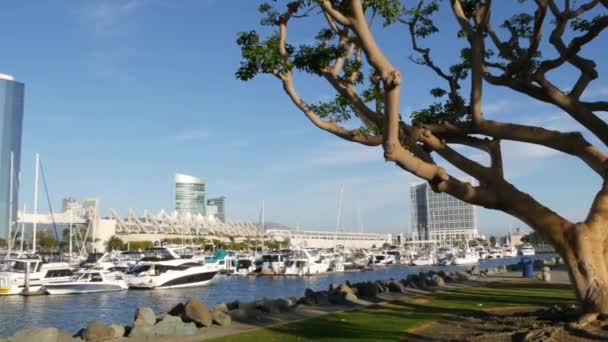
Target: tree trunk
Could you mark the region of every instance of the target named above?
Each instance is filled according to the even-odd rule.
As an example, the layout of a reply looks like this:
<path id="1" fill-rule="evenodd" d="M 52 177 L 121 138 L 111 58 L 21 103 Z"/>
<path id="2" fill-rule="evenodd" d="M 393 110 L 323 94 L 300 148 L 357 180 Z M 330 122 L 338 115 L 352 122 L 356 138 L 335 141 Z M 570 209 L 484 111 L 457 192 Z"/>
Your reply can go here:
<path id="1" fill-rule="evenodd" d="M 582 306 L 582 310 L 586 313 L 608 313 L 608 234 L 606 234 L 606 230 L 608 222 L 595 220 L 592 224 L 584 223 L 580 223 L 573 226 L 567 232 L 562 246 L 558 246 L 558 250 L 562 256 L 568 268 L 570 278 L 575 290 L 577 298 Z"/>

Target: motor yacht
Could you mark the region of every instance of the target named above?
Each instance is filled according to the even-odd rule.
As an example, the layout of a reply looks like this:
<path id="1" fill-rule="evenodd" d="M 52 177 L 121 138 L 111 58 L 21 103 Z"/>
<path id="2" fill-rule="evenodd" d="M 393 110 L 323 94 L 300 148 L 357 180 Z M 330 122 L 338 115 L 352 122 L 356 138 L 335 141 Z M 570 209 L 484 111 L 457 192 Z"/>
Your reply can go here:
<path id="1" fill-rule="evenodd" d="M 276 275 L 283 274 L 285 270 L 285 262 L 288 258 L 282 253 L 271 253 L 262 255 L 262 266 L 260 272 L 261 275 Z"/>
<path id="2" fill-rule="evenodd" d="M 487 259 L 497 259 L 502 258 L 502 251 L 500 248 L 492 247 L 494 248 L 490 248 L 488 252 Z"/>
<path id="3" fill-rule="evenodd" d="M 473 249 L 469 248 L 465 248 L 465 249 L 457 253 L 453 261 L 454 265 L 466 265 L 475 264 L 479 262 L 479 260 L 477 254 Z"/>
<path id="4" fill-rule="evenodd" d="M 255 259 L 253 256 L 247 255 L 237 255 L 236 262 L 236 270 L 234 274 L 241 275 L 249 275 L 255 272 L 256 268 Z"/>
<path id="5" fill-rule="evenodd" d="M 474 249 L 477 254 L 478 259 L 482 260 L 488 258 L 488 253 L 484 246 L 476 246 Z"/>
<path id="6" fill-rule="evenodd" d="M 157 247 L 147 251 L 146 256 L 141 260 L 139 264 L 130 269 L 125 276 L 126 281 L 130 288 L 145 289 L 154 289 L 177 288 L 201 286 L 209 284 L 220 270 L 217 267 L 203 262 L 196 262 L 190 259 L 183 259 L 170 248 L 164 247 Z"/>
<path id="7" fill-rule="evenodd" d="M 44 285 L 59 281 L 67 281 L 73 274 L 73 270 L 68 263 L 62 262 L 45 263 L 42 259 L 36 256 L 27 256 L 24 258 L 8 259 L 3 266 L 5 267 L 0 273 L 0 295 L 15 295 L 20 294 L 24 291 L 25 287 L 26 272 L 29 265 L 29 291 L 34 292 L 38 291 Z"/>
<path id="8" fill-rule="evenodd" d="M 56 282 L 43 286 L 41 290 L 53 295 L 76 294 L 118 291 L 126 290 L 129 287 L 119 272 L 104 272 L 100 270 L 82 270 L 75 273 L 73 277 L 68 281 Z"/>
<path id="9" fill-rule="evenodd" d="M 509 244 L 504 244 L 502 247 L 502 256 L 503 258 L 507 258 L 516 257 L 518 254 L 517 248 Z"/>
<path id="10" fill-rule="evenodd" d="M 436 258 L 433 252 L 428 254 L 424 254 L 419 256 L 412 261 L 413 266 L 431 266 L 436 264 L 437 262 Z"/>
<path id="11" fill-rule="evenodd" d="M 520 249 L 520 255 L 525 256 L 531 256 L 535 255 L 535 250 L 533 246 L 529 243 L 525 243 Z"/>
<path id="12" fill-rule="evenodd" d="M 204 260 L 205 264 L 218 269 L 220 273 L 225 274 L 230 274 L 236 271 L 237 262 L 236 253 L 232 251 L 229 251 L 221 249 L 216 249 L 211 257 L 206 257 Z"/>
<path id="13" fill-rule="evenodd" d="M 299 276 L 321 274 L 328 272 L 330 269 L 330 259 L 321 257 L 318 255 L 313 255 L 310 250 L 303 249 L 295 250 L 289 258 L 285 261 L 284 275 L 295 275 Z"/>

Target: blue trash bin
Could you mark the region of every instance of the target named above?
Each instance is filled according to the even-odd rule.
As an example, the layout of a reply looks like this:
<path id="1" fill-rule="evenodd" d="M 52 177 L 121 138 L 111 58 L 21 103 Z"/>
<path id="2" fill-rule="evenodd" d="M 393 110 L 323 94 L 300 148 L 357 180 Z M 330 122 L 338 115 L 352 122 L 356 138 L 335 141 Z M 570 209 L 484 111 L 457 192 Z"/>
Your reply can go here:
<path id="1" fill-rule="evenodd" d="M 522 277 L 525 278 L 533 278 L 534 276 L 534 268 L 533 260 L 530 258 L 521 258 L 522 270 Z"/>

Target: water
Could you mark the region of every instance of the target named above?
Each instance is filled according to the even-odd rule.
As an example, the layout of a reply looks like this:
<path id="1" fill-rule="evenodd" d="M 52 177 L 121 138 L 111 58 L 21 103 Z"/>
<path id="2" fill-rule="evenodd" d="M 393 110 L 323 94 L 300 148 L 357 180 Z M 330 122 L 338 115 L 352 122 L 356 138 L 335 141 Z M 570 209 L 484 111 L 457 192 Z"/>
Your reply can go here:
<path id="1" fill-rule="evenodd" d="M 217 276 L 213 283 L 206 287 L 144 291 L 134 290 L 94 294 L 74 295 L 39 296 L 31 297 L 14 296 L 0 297 L 0 336 L 12 336 L 16 331 L 31 327 L 53 327 L 73 333 L 86 326 L 87 321 L 99 320 L 107 324 L 132 324 L 135 309 L 140 306 L 148 306 L 158 313 L 169 309 L 179 302 L 184 302 L 189 298 L 197 298 L 210 307 L 220 303 L 236 300 L 247 301 L 264 298 L 299 297 L 303 296 L 305 289 L 324 290 L 332 283 L 356 282 L 405 278 L 408 274 L 431 271 L 452 271 L 468 269 L 472 266 L 440 266 L 426 267 L 404 266 L 388 266 L 365 272 L 357 272 L 310 277 L 259 277 Z M 481 269 L 519 263 L 519 258 L 487 260 L 481 262 Z M 536 259 L 544 259 L 555 254 L 544 254 L 532 257 Z"/>

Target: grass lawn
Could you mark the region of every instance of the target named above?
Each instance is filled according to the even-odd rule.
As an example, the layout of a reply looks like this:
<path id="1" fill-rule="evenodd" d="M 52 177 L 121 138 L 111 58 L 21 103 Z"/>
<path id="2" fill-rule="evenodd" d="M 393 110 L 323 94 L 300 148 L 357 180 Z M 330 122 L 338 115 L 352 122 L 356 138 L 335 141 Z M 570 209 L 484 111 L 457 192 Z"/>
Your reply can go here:
<path id="1" fill-rule="evenodd" d="M 332 314 L 308 320 L 226 337 L 215 341 L 321 341 L 392 341 L 402 339 L 408 330 L 420 326 L 433 320 L 444 314 L 455 315 L 469 314 L 482 309 L 496 308 L 512 306 L 550 306 L 556 304 L 567 304 L 575 301 L 571 288 L 567 285 L 551 284 L 529 281 L 531 282 L 510 284 L 497 283 L 487 287 L 468 287 L 452 291 L 434 294 L 426 298 L 408 299 L 367 307 L 352 311 Z"/>

